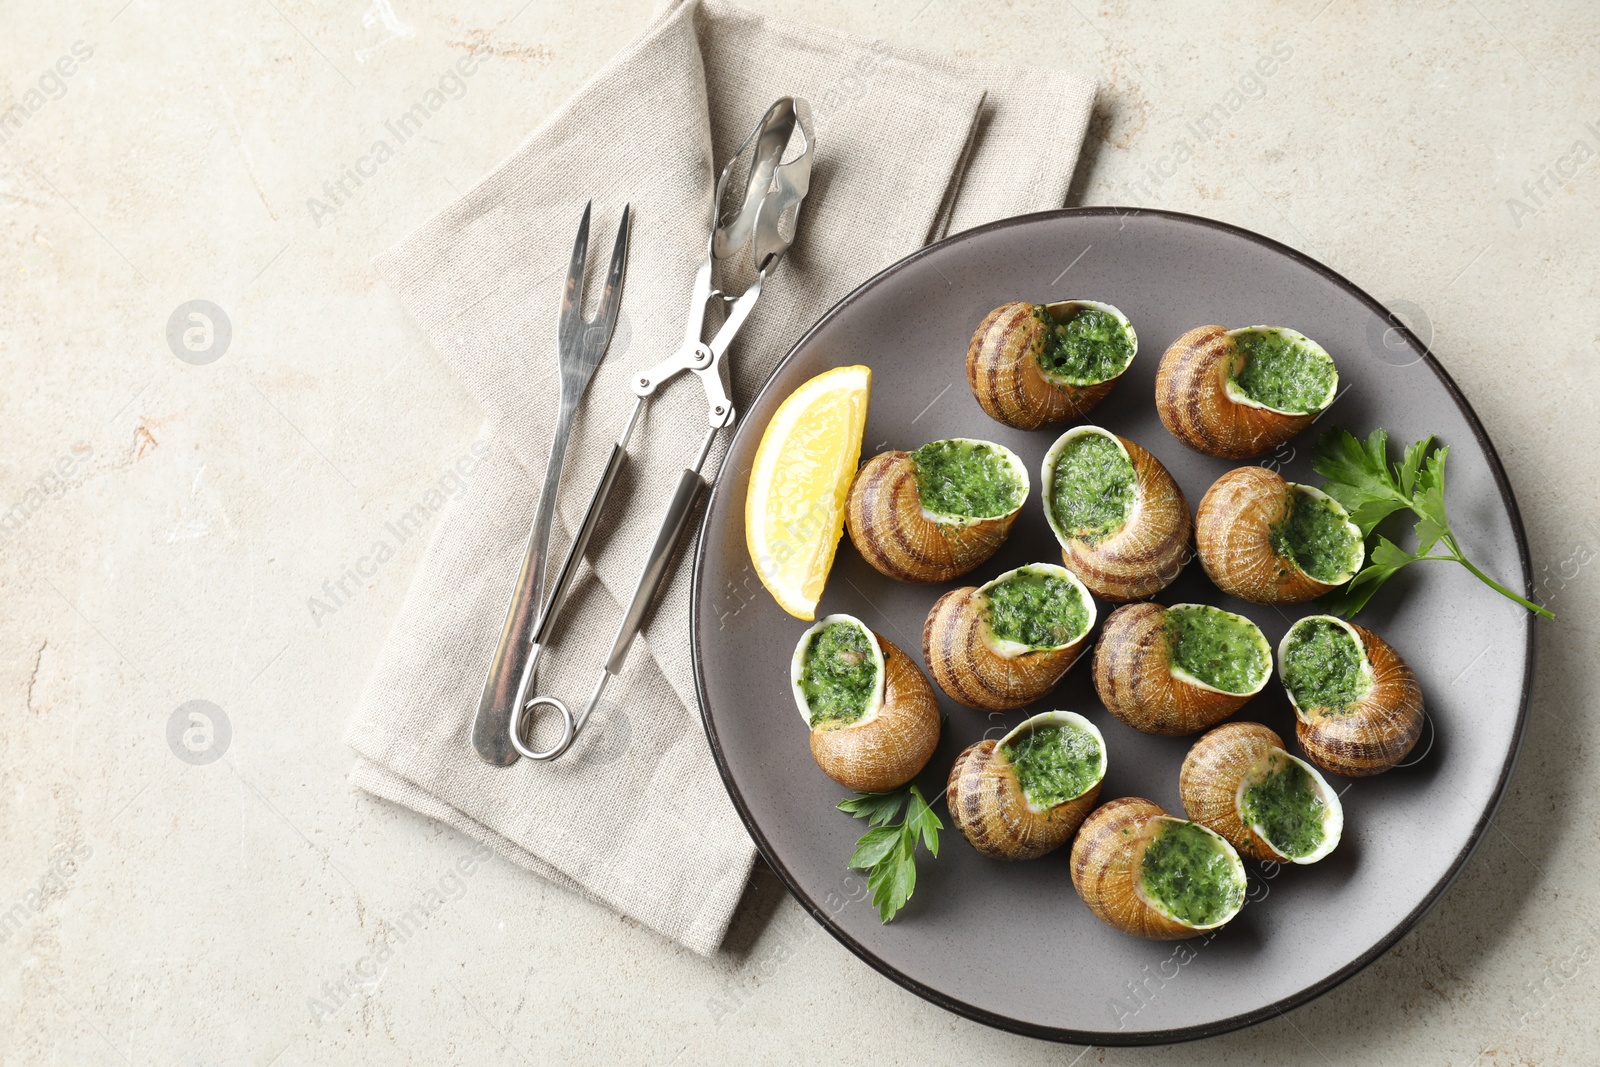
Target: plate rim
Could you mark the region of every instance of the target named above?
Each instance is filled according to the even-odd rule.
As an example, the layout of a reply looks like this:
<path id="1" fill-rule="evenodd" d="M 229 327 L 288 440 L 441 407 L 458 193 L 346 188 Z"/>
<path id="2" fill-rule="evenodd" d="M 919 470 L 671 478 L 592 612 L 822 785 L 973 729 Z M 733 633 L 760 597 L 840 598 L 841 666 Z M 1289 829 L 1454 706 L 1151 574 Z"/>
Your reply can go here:
<path id="1" fill-rule="evenodd" d="M 724 485 L 718 472 L 697 530 L 690 587 L 690 649 L 698 711 L 724 788 L 761 855 L 801 906 L 833 937 L 884 977 L 947 1011 L 1000 1030 L 1055 1042 L 1090 1045 L 1141 1046 L 1170 1044 L 1212 1037 L 1243 1029 L 1309 1003 L 1368 967 L 1409 933 L 1437 905 L 1471 859 L 1504 798 L 1524 743 L 1536 662 L 1536 620 L 1530 620 L 1524 649 L 1526 666 L 1511 745 L 1492 794 L 1467 841 L 1442 877 L 1426 892 L 1418 905 L 1360 956 L 1324 979 L 1257 1009 L 1193 1026 L 1138 1032 L 1073 1030 L 1030 1023 L 971 1005 L 904 974 L 840 928 L 818 902 L 811 899 L 775 854 L 733 781 L 710 714 L 701 656 L 701 586 L 705 560 L 706 531 Z M 782 371 L 814 334 L 869 290 L 916 261 L 978 234 L 1070 218 L 1151 216 L 1216 231 L 1245 240 L 1311 269 L 1391 323 L 1432 371 L 1461 412 L 1488 459 L 1493 479 L 1507 508 L 1526 591 L 1532 587 L 1532 562 L 1518 503 L 1501 458 L 1472 405 L 1433 354 L 1395 314 L 1360 287 L 1316 259 L 1271 238 L 1220 220 L 1170 210 L 1109 206 L 1055 209 L 1012 216 L 975 226 L 922 247 L 871 275 L 847 293 L 802 333 L 768 375 L 748 407 L 755 408 Z"/>

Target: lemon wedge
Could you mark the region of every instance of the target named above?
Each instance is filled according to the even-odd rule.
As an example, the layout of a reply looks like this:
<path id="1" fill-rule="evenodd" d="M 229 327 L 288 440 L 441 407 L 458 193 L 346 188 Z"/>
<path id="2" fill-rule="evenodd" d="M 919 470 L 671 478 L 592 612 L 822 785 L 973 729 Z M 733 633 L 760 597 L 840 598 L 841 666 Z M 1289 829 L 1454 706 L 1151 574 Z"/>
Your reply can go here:
<path id="1" fill-rule="evenodd" d="M 857 365 L 832 369 L 805 382 L 781 403 L 761 438 L 750 475 L 745 511 L 747 546 L 758 577 L 786 612 L 804 621 L 813 619 L 843 531 L 846 496 L 859 463 L 871 388 L 871 369 Z"/>

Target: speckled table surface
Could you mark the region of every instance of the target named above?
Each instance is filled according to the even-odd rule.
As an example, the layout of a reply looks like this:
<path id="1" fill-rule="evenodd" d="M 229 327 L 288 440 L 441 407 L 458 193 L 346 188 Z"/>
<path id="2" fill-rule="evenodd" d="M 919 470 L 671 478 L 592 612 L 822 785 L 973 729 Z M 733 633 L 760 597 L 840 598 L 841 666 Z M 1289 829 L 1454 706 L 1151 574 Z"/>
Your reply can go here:
<path id="1" fill-rule="evenodd" d="M 1484 1 L 1397 6 L 1366 1 L 1168 5 L 783 0 L 772 11 L 934 51 L 1082 71 L 1102 89 L 1069 203 L 1146 205 L 1211 216 L 1264 233 L 1318 258 L 1392 306 L 1433 349 L 1476 407 L 1506 462 L 1527 526 L 1539 594 L 1561 617 L 1539 628 L 1539 667 L 1522 761 L 1491 829 L 1458 882 L 1414 933 L 1365 972 L 1291 1016 L 1177 1050 L 1065 1048 L 996 1032 L 924 1004 L 849 955 L 759 869 L 724 951 L 707 961 L 482 852 L 455 833 L 349 788 L 342 725 L 421 554 L 424 536 L 406 537 L 331 615 L 307 607 L 395 515 L 422 501 L 469 446 L 481 416 L 371 270 L 370 261 L 487 171 L 650 17 L 649 3 L 273 2 L 214 6 L 75 1 L 31 9 L 0 7 L 0 133 L 0 225 L 5 229 L 0 417 L 0 935 L 0 1061 L 8 1063 L 614 1062 L 847 1062 L 1584 1064 L 1600 1058 L 1597 988 L 1595 797 L 1596 490 L 1600 139 L 1599 8 Z M 324 194 L 392 112 L 405 109 L 468 49 L 493 57 L 413 140 L 332 210 Z M 419 908 L 428 919 L 374 963 L 374 917 Z M 168 726 L 189 701 L 205 701 L 214 732 L 190 746 Z M 182 340 L 193 300 L 223 329 Z M 1271 76 L 1251 73 L 1263 54 L 1279 56 Z"/>

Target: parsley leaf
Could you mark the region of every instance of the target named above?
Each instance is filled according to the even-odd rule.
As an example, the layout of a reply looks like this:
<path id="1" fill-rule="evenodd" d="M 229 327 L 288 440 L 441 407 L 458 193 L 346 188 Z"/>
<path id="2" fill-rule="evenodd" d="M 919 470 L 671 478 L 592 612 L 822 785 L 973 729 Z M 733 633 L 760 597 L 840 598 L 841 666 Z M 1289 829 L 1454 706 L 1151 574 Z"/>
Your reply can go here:
<path id="1" fill-rule="evenodd" d="M 1364 443 L 1343 429 L 1335 428 L 1325 432 L 1315 447 L 1312 467 L 1327 480 L 1322 490 L 1342 505 L 1367 538 L 1386 517 L 1406 509 L 1416 517 L 1414 533 L 1418 544 L 1410 553 L 1383 536 L 1376 536 L 1368 552 L 1366 566 L 1346 585 L 1321 598 L 1329 612 L 1349 617 L 1362 610 L 1379 587 L 1403 567 L 1422 560 L 1445 560 L 1459 563 L 1491 588 L 1539 615 L 1553 619 L 1553 613 L 1504 587 L 1471 563 L 1462 552 L 1449 524 L 1444 502 L 1444 472 L 1449 449 L 1428 436 L 1409 445 L 1397 467 L 1389 462 L 1387 431 L 1375 428 Z"/>
<path id="2" fill-rule="evenodd" d="M 919 839 L 933 858 L 938 855 L 938 832 L 944 827 L 915 784 L 903 789 L 878 793 L 859 793 L 838 803 L 839 809 L 868 820 L 869 830 L 860 838 L 848 864 L 850 868 L 868 871 L 868 885 L 883 922 L 890 922 L 912 896 L 916 880 L 915 852 Z M 906 812 L 903 822 L 892 822 L 903 808 Z"/>
<path id="3" fill-rule="evenodd" d="M 1345 430 L 1334 428 L 1323 435 L 1315 450 L 1312 467 L 1328 481 L 1323 490 L 1349 512 L 1352 521 L 1367 535 L 1387 516 L 1408 506 L 1409 496 L 1390 469 L 1387 460 L 1387 432 L 1375 429 L 1364 444 Z"/>
<path id="4" fill-rule="evenodd" d="M 840 810 L 849 812 L 858 818 L 867 817 L 869 821 L 869 826 L 880 826 L 893 819 L 904 805 L 908 795 L 905 791 L 893 791 L 881 793 L 858 793 L 856 797 L 841 801 L 838 806 Z"/>
<path id="5" fill-rule="evenodd" d="M 1444 502 L 1444 465 L 1449 451 L 1447 446 L 1429 455 L 1416 478 L 1416 492 L 1412 508 L 1420 517 L 1415 529 L 1418 539 L 1417 556 L 1424 556 L 1430 553 L 1434 545 L 1450 533 Z"/>
<path id="6" fill-rule="evenodd" d="M 933 858 L 937 858 L 939 845 L 938 840 L 938 832 L 943 828 L 941 822 L 913 786 L 913 794 L 906 825 L 912 830 L 920 833 L 923 845 Z"/>
<path id="7" fill-rule="evenodd" d="M 1409 496 L 1414 490 L 1417 475 L 1423 460 L 1433 440 L 1431 434 L 1414 443 L 1406 451 L 1399 472 L 1400 491 Z"/>
<path id="8" fill-rule="evenodd" d="M 849 861 L 848 866 L 855 869 L 869 869 L 875 866 L 900 844 L 902 834 L 899 826 L 885 826 L 871 829 L 858 841 L 857 846 Z"/>

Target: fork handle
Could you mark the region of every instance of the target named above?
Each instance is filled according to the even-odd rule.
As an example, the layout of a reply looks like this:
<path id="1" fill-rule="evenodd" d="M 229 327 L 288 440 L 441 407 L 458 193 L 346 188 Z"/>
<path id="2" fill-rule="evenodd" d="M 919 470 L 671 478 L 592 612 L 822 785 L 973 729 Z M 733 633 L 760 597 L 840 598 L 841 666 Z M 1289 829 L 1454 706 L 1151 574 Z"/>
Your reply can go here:
<path id="1" fill-rule="evenodd" d="M 509 766 L 519 758 L 509 738 L 511 711 L 530 682 L 530 659 L 534 650 L 529 640 L 538 620 L 546 556 L 571 421 L 577 404 L 564 391 L 539 501 L 498 644 L 489 669 L 472 726 L 472 742 L 480 757 L 494 766 Z"/>

